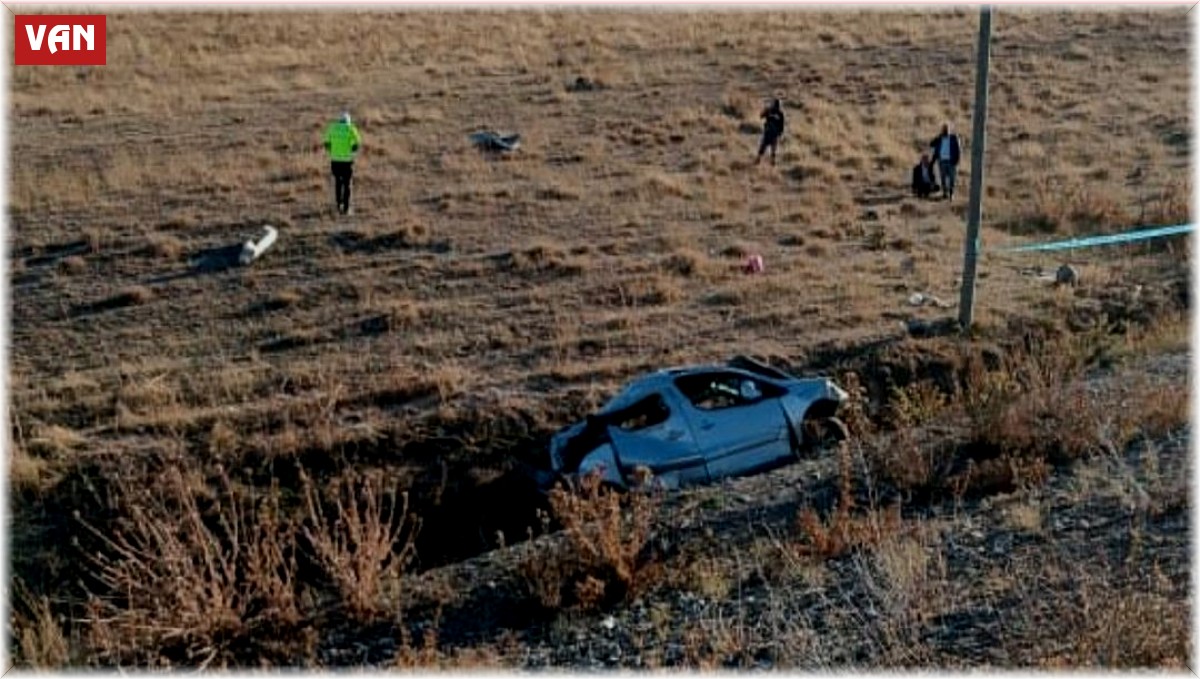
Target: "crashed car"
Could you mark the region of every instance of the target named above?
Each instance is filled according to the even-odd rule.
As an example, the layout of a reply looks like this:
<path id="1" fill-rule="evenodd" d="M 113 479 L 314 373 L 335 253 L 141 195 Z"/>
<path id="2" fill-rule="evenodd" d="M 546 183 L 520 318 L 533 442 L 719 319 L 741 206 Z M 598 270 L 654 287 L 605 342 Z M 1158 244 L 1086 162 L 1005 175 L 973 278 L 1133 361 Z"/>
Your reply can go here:
<path id="1" fill-rule="evenodd" d="M 554 434 L 550 447 L 550 465 L 557 478 L 574 478 L 598 472 L 602 483 L 620 489 L 629 489 L 642 468 L 649 472 L 653 485 L 673 489 L 762 472 L 790 463 L 818 447 L 847 438 L 846 426 L 835 415 L 849 395 L 826 378 L 798 378 L 741 355 L 724 365 L 680 368 L 658 371 L 630 383 L 597 413 Z"/>

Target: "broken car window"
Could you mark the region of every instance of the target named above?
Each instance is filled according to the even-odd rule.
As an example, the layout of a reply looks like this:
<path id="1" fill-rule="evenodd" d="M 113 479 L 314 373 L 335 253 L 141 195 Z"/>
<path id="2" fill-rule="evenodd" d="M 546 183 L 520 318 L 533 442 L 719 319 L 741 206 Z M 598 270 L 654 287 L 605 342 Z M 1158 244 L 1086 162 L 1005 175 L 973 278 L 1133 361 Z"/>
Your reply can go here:
<path id="1" fill-rule="evenodd" d="M 763 384 L 740 375 L 727 373 L 707 373 L 695 375 L 688 375 L 676 379 L 675 384 L 682 394 L 697 408 L 703 410 L 714 410 L 747 405 L 760 401 L 767 392 Z"/>
<path id="2" fill-rule="evenodd" d="M 615 414 L 614 425 L 625 431 L 635 431 L 651 427 L 665 422 L 671 413 L 659 393 L 643 399 Z"/>

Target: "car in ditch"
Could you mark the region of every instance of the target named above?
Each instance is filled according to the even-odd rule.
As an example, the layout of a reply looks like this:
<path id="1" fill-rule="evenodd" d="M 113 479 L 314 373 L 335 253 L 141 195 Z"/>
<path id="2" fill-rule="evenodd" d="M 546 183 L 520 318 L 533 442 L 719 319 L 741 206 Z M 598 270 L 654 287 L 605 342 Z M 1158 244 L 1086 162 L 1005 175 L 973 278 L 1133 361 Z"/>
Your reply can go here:
<path id="1" fill-rule="evenodd" d="M 631 382 L 595 414 L 554 434 L 550 444 L 550 465 L 554 478 L 576 478 L 596 472 L 603 484 L 623 490 L 631 487 L 643 468 L 657 487 L 673 489 L 764 472 L 790 463 L 848 435 L 846 427 L 836 416 L 849 395 L 828 378 L 798 378 L 748 357 L 738 356 L 723 365 L 674 368 L 658 371 Z"/>

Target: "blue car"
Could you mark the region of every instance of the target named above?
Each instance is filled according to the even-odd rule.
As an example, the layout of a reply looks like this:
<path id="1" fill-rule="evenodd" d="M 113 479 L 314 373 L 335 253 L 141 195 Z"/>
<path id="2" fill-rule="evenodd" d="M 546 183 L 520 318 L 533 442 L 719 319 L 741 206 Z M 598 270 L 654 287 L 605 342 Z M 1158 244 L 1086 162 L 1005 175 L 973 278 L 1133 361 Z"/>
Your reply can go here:
<path id="1" fill-rule="evenodd" d="M 557 477 L 576 477 L 597 472 L 605 485 L 626 490 L 640 468 L 649 472 L 653 484 L 670 489 L 713 482 L 724 478 L 754 474 L 783 466 L 818 448 L 847 437 L 847 429 L 836 414 L 849 395 L 827 378 L 798 378 L 741 355 L 724 365 L 678 368 L 658 371 L 630 383 L 597 413 L 556 433 L 550 443 L 550 466 Z"/>

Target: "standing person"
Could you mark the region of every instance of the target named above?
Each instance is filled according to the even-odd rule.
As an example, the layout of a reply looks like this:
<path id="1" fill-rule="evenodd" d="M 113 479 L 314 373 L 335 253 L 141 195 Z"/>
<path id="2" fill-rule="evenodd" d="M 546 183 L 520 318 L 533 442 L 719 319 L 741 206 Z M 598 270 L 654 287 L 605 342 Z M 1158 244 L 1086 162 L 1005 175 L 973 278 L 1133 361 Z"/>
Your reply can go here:
<path id="1" fill-rule="evenodd" d="M 933 156 L 937 161 L 943 198 L 952 199 L 954 193 L 957 170 L 961 153 L 958 135 L 951 132 L 949 124 L 944 124 L 939 135 L 932 140 L 931 145 Z"/>
<path id="2" fill-rule="evenodd" d="M 765 122 L 762 140 L 755 163 L 757 165 L 769 147 L 771 151 L 771 164 L 776 165 L 776 152 L 779 140 L 784 132 L 785 124 L 785 116 L 781 106 L 780 98 L 775 98 L 769 106 L 759 115 Z"/>
<path id="3" fill-rule="evenodd" d="M 331 123 L 326 130 L 324 137 L 324 146 L 331 159 L 331 170 L 335 184 L 335 199 L 339 211 L 343 214 L 351 214 L 350 202 L 354 160 L 360 147 L 361 139 L 358 129 L 353 123 L 349 112 L 345 112 L 338 121 Z"/>
<path id="4" fill-rule="evenodd" d="M 933 163 L 928 153 L 921 155 L 919 163 L 913 167 L 912 174 L 912 192 L 919 198 L 928 198 L 937 187 L 935 179 L 935 171 Z"/>

